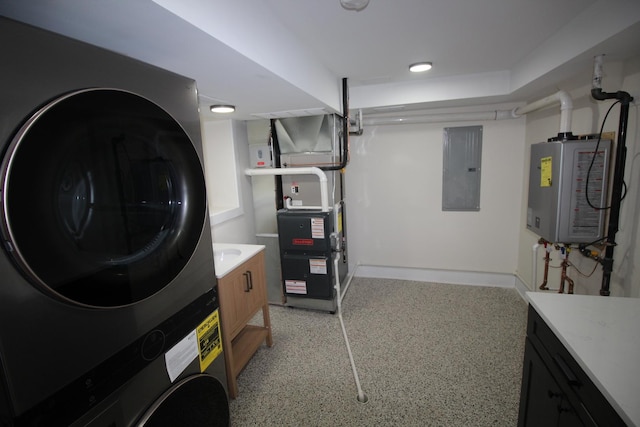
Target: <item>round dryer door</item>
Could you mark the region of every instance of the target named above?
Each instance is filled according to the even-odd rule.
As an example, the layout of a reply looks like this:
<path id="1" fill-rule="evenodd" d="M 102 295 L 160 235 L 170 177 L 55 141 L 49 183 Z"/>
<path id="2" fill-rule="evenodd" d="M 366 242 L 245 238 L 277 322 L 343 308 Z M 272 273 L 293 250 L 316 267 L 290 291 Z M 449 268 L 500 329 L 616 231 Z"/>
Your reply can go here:
<path id="1" fill-rule="evenodd" d="M 198 155 L 189 137 L 177 121 L 155 103 L 129 92 L 111 89 L 87 89 L 68 94 L 48 104 L 27 121 L 12 141 L 2 163 L 2 230 L 8 251 L 27 279 L 48 293 L 68 302 L 93 307 L 118 307 L 141 301 L 162 289 L 183 269 L 196 247 L 203 229 L 206 212 L 204 176 Z"/>
<path id="2" fill-rule="evenodd" d="M 227 427 L 230 423 L 229 403 L 223 385 L 213 376 L 205 374 L 200 374 L 188 377 L 175 384 L 160 397 L 144 414 L 137 426 L 142 427 L 161 427 L 170 426 L 193 427 Z"/>

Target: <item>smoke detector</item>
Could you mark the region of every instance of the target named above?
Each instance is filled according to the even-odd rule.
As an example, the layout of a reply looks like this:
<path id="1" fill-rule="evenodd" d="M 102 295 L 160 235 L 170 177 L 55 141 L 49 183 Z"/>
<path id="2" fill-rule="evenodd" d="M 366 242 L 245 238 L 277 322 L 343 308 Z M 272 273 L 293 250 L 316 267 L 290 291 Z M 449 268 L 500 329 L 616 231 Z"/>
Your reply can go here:
<path id="1" fill-rule="evenodd" d="M 340 0 L 340 3 L 342 7 L 348 10 L 351 10 L 360 11 L 367 7 L 369 0 Z"/>

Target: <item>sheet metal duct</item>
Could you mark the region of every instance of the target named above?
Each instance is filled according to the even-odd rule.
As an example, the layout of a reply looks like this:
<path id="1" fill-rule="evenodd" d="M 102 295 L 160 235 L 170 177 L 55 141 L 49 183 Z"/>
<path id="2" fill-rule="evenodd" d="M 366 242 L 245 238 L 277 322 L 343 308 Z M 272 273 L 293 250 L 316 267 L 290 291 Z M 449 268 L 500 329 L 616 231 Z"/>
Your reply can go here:
<path id="1" fill-rule="evenodd" d="M 321 115 L 319 116 L 311 116 L 284 118 L 275 120 L 275 130 L 281 154 L 304 153 L 319 152 L 323 153 L 335 151 L 339 136 L 338 118 L 334 115 Z"/>

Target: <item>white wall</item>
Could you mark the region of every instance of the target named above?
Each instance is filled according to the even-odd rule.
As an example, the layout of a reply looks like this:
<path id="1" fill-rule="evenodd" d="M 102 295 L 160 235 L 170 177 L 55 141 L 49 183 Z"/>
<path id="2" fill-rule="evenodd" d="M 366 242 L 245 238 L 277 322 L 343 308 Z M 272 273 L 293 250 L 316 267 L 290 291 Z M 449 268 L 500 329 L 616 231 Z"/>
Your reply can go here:
<path id="1" fill-rule="evenodd" d="M 347 207 L 347 226 L 350 263 L 366 266 L 387 266 L 420 269 L 514 274 L 516 269 L 518 240 L 521 225 L 520 208 L 524 202 L 522 189 L 525 130 L 525 119 L 498 120 L 500 121 L 365 126 L 363 135 L 351 138 L 351 161 L 346 171 Z M 481 189 L 480 212 L 442 212 L 443 130 L 446 127 L 483 125 Z M 510 109 L 512 106 L 489 106 L 478 110 Z M 441 110 L 437 112 L 471 111 L 467 109 Z"/>
<path id="2" fill-rule="evenodd" d="M 235 149 L 233 122 L 229 120 L 203 120 L 201 122 L 203 142 L 203 148 L 208 206 L 212 221 L 216 221 L 216 216 L 221 215 L 228 216 L 240 207 L 240 195 L 239 188 L 235 179 L 237 172 L 236 147 Z M 220 185 L 223 181 L 226 185 Z"/>
<path id="3" fill-rule="evenodd" d="M 639 254 L 636 249 L 640 241 L 638 226 L 640 215 L 640 201 L 638 184 L 640 180 L 640 139 L 638 103 L 640 99 L 640 57 L 626 63 L 607 63 L 605 56 L 603 87 L 604 92 L 628 91 L 635 99 L 634 104 L 630 106 L 630 110 L 626 144 L 628 149 L 625 178 L 627 185 L 627 195 L 621 206 L 620 229 L 616 236 L 617 245 L 614 252 L 614 271 L 611 277 L 611 296 L 640 296 L 640 287 Z M 566 82 L 566 87 L 559 88 L 569 91 L 574 104 L 572 131 L 575 135 L 598 132 L 608 108 L 612 105 L 613 101 L 594 101 L 590 95 L 591 86 L 590 73 L 581 76 Z M 533 285 L 533 259 L 532 248 L 539 237 L 526 230 L 526 200 L 522 207 L 518 255 L 518 277 L 531 290 L 537 290 L 543 278 L 543 253 L 540 249 L 536 270 L 537 280 Z M 602 268 L 593 261 L 582 256 L 576 251 L 572 251 L 569 258 L 575 267 L 568 270 L 568 274 L 575 282 L 574 293 L 581 294 L 599 295 L 601 285 Z M 524 165 L 528 169 L 529 161 L 529 148 L 532 143 L 541 142 L 556 134 L 559 126 L 559 115 L 557 110 L 546 109 L 527 115 L 526 136 L 526 157 Z M 604 126 L 604 132 L 618 132 L 620 106 L 614 106 Z M 560 268 L 550 268 L 548 288 L 558 289 L 560 280 Z M 557 267 L 560 263 L 558 252 L 553 252 L 551 265 Z M 523 181 L 523 192 L 528 186 L 528 173 Z M 584 277 L 592 272 L 591 277 Z"/>
<path id="4" fill-rule="evenodd" d="M 203 120 L 203 144 L 208 201 L 211 213 L 212 237 L 214 243 L 236 243 L 251 244 L 256 243 L 251 184 L 250 177 L 245 176 L 244 172 L 249 163 L 248 140 L 246 122 L 229 120 L 207 121 Z M 227 197 L 229 190 L 235 188 L 237 198 Z M 237 206 L 227 206 L 227 200 L 236 200 Z"/>

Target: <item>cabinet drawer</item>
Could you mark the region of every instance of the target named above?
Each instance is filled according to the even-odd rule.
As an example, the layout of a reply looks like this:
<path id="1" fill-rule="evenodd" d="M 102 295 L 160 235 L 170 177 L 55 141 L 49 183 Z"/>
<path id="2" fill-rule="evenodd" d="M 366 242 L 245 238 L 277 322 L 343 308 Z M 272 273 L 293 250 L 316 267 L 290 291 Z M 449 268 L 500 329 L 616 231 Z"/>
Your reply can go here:
<path id="1" fill-rule="evenodd" d="M 528 337 L 525 342 L 525 353 L 523 367 L 523 378 L 518 423 L 518 427 L 559 426 L 567 427 L 572 426 L 582 427 L 584 424 L 579 417 L 578 411 L 572 406 L 538 353 Z"/>
<path id="2" fill-rule="evenodd" d="M 567 396 L 581 418 L 586 425 L 605 426 L 626 426 L 624 422 L 558 338 L 530 304 L 527 331 L 528 337 L 537 350 L 549 370 L 556 379 L 560 387 Z M 606 358 L 606 353 L 601 356 Z"/>

